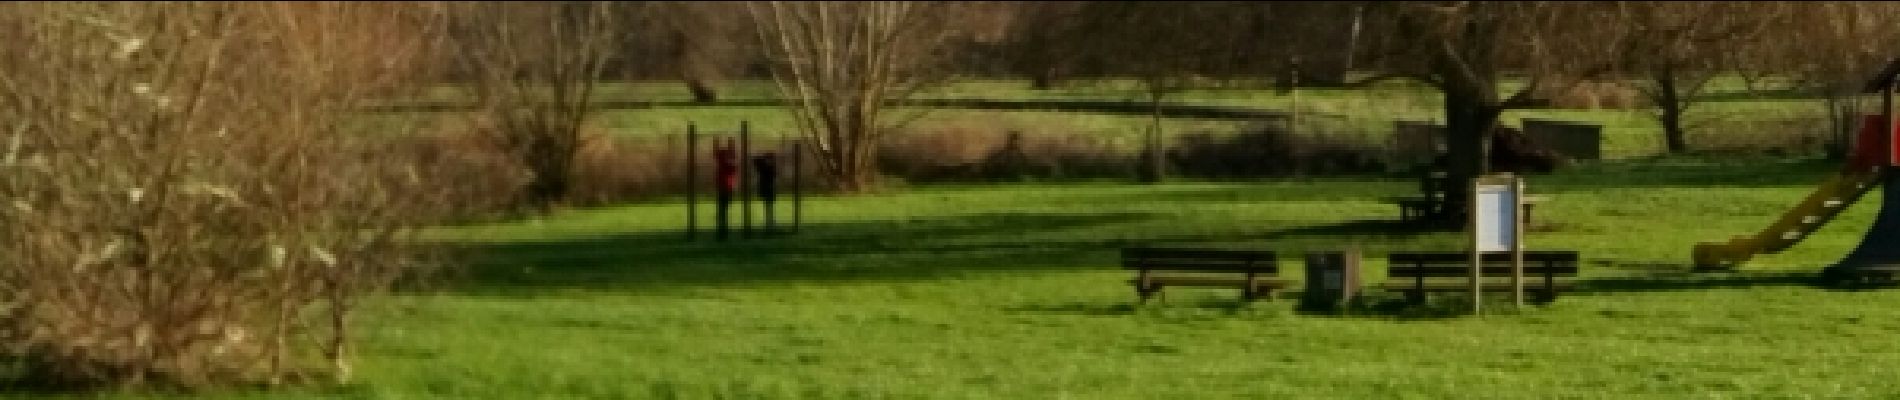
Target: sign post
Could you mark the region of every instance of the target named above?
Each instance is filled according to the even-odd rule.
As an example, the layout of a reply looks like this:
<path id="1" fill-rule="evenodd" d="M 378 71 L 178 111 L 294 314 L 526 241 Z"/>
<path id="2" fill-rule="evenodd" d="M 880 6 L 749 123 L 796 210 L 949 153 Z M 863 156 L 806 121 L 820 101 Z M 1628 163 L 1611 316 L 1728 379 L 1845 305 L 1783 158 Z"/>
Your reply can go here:
<path id="1" fill-rule="evenodd" d="M 1522 203 L 1523 181 L 1514 175 L 1493 175 L 1473 180 L 1471 209 L 1469 213 L 1471 220 L 1471 253 L 1470 286 L 1473 313 L 1481 312 L 1483 281 L 1484 253 L 1510 253 L 1512 257 L 1511 278 L 1513 301 L 1519 306 L 1524 305 L 1523 276 L 1523 237 Z"/>

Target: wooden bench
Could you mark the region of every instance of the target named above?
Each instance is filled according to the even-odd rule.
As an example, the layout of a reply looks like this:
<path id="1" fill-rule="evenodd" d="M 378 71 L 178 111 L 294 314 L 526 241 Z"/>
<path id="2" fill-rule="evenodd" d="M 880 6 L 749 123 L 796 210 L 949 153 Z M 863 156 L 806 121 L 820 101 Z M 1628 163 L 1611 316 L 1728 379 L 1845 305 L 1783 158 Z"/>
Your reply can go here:
<path id="1" fill-rule="evenodd" d="M 1387 279 L 1381 289 L 1406 293 L 1408 299 L 1414 302 L 1423 302 L 1428 292 L 1468 292 L 1470 288 L 1470 254 L 1458 252 L 1408 252 L 1388 254 Z M 1553 302 L 1560 292 L 1571 290 L 1578 271 L 1579 255 L 1573 251 L 1525 251 L 1524 256 L 1524 285 L 1527 296 L 1539 303 Z M 1481 284 L 1483 291 L 1509 293 L 1512 289 L 1510 282 L 1512 256 L 1508 253 L 1490 253 L 1484 255 Z"/>
<path id="2" fill-rule="evenodd" d="M 1156 296 L 1161 295 L 1164 288 L 1172 286 L 1233 287 L 1241 289 L 1243 299 L 1249 301 L 1264 297 L 1270 299 L 1273 291 L 1286 286 L 1288 282 L 1278 279 L 1278 264 L 1275 252 L 1252 250 L 1143 248 L 1123 248 L 1122 257 L 1124 268 L 1137 271 L 1137 276 L 1130 282 L 1143 303 Z"/>
<path id="3" fill-rule="evenodd" d="M 1429 170 L 1421 173 L 1418 179 L 1419 195 L 1390 198 L 1389 201 L 1399 206 L 1401 211 L 1401 221 L 1407 222 L 1422 220 L 1427 218 L 1438 209 L 1444 200 L 1451 185 L 1448 175 L 1442 171 Z"/>
<path id="4" fill-rule="evenodd" d="M 1419 180 L 1419 194 L 1414 196 L 1404 196 L 1388 198 L 1388 202 L 1397 205 L 1400 209 L 1400 222 L 1410 222 L 1422 220 L 1431 216 L 1444 202 L 1449 190 L 1455 190 L 1447 172 L 1434 170 L 1421 173 Z M 1548 200 L 1548 196 L 1527 194 L 1524 199 L 1524 219 L 1527 224 L 1534 222 L 1533 213 L 1536 205 Z"/>

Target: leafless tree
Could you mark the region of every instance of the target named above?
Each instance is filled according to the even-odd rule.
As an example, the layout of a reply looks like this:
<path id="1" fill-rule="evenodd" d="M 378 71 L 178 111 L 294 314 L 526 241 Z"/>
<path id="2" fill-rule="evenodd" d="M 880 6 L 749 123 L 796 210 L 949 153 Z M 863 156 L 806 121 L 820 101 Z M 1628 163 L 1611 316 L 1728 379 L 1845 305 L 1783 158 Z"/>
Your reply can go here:
<path id="1" fill-rule="evenodd" d="M 594 98 L 608 62 L 620 47 L 624 31 L 617 21 L 616 2 L 471 2 L 450 4 L 451 11 L 444 15 L 450 27 L 450 51 L 457 62 L 474 75 L 466 87 L 481 106 L 480 116 L 490 126 L 495 144 L 517 157 L 533 175 L 523 194 L 528 204 L 544 211 L 564 199 L 570 190 L 575 158 L 580 146 L 584 124 L 594 112 Z"/>
<path id="2" fill-rule="evenodd" d="M 419 270 L 409 235 L 432 214 L 425 183 L 351 120 L 363 102 L 409 85 L 432 30 L 425 6 L 381 3 L 10 3 L 0 6 L 0 30 L 9 33 L 9 45 L 0 49 L 0 120 L 3 125 L 0 191 L 0 299 L 0 358 L 23 360 L 30 378 L 41 384 L 195 386 L 249 382 L 275 382 L 328 368 L 335 379 L 348 379 L 350 323 L 357 300 Z"/>
<path id="3" fill-rule="evenodd" d="M 616 54 L 615 67 L 629 69 L 618 74 L 625 77 L 676 79 L 685 85 L 696 102 L 708 103 L 718 101 L 720 82 L 741 73 L 747 63 L 758 59 L 758 49 L 741 3 L 729 2 L 656 1 L 619 4 L 618 23 L 631 32 L 623 37 L 622 51 Z"/>
<path id="4" fill-rule="evenodd" d="M 1864 112 L 1858 94 L 1861 85 L 1896 55 L 1890 45 L 1900 41 L 1900 4 L 1868 1 L 1845 1 L 1785 5 L 1792 9 L 1786 18 L 1778 19 L 1773 40 L 1764 40 L 1752 48 L 1755 59 L 1748 60 L 1766 70 L 1778 71 L 1797 80 L 1806 91 L 1822 96 L 1829 115 L 1832 119 L 1837 144 L 1832 151 L 1838 156 L 1846 149 L 1843 145 L 1857 125 L 1855 114 Z"/>
<path id="5" fill-rule="evenodd" d="M 1687 151 L 1685 115 L 1711 80 L 1723 72 L 1734 71 L 1737 63 L 1728 56 L 1742 52 L 1738 48 L 1763 42 L 1782 19 L 1786 18 L 1787 4 L 1776 2 L 1669 1 L 1665 2 L 1617 2 L 1615 6 L 1626 26 L 1633 31 L 1623 37 L 1621 57 L 1631 75 L 1638 77 L 1636 86 L 1656 109 L 1656 117 L 1662 128 L 1666 150 L 1671 153 Z"/>
<path id="6" fill-rule="evenodd" d="M 944 78 L 945 64 L 960 32 L 956 21 L 963 17 L 966 4 L 949 2 L 874 1 L 868 2 L 770 2 L 747 2 L 747 8 L 773 66 L 773 76 L 790 107 L 802 133 L 815 146 L 820 167 L 839 189 L 849 192 L 864 190 L 873 184 L 876 141 L 906 120 L 886 117 L 891 105 Z"/>

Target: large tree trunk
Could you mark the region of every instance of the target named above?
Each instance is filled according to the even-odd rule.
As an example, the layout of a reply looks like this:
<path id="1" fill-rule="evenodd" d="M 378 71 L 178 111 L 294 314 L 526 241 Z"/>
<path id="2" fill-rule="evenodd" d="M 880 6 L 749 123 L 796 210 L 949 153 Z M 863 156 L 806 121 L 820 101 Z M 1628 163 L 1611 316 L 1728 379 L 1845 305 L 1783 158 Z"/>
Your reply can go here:
<path id="1" fill-rule="evenodd" d="M 684 79 L 684 82 L 692 96 L 694 102 L 699 103 L 714 103 L 718 101 L 718 97 L 716 89 L 706 81 L 697 77 L 689 76 Z"/>
<path id="2" fill-rule="evenodd" d="M 1686 107 L 1679 90 L 1679 84 L 1673 70 L 1663 68 L 1652 72 L 1651 78 L 1657 86 L 1654 98 L 1659 112 L 1659 122 L 1662 128 L 1667 152 L 1671 154 L 1687 152 L 1686 135 L 1682 117 Z"/>
<path id="3" fill-rule="evenodd" d="M 1489 146 L 1503 106 L 1497 95 L 1498 90 L 1495 61 L 1492 54 L 1498 33 L 1496 26 L 1469 19 L 1464 25 L 1462 39 L 1445 43 L 1431 64 L 1445 98 L 1447 159 L 1444 167 L 1450 184 L 1440 208 L 1431 219 L 1444 226 L 1463 226 L 1470 200 L 1468 190 L 1473 179 L 1489 171 Z M 1473 7 L 1490 4 L 1477 2 Z"/>
<path id="4" fill-rule="evenodd" d="M 1445 224 L 1458 224 L 1464 221 L 1469 201 L 1467 188 L 1473 179 L 1489 171 L 1489 147 L 1501 110 L 1500 105 L 1488 101 L 1477 93 L 1484 88 L 1448 88 L 1445 93 L 1447 157 L 1445 171 L 1453 186 L 1447 191 L 1445 200 L 1432 219 Z"/>
<path id="5" fill-rule="evenodd" d="M 1667 152 L 1671 154 L 1679 154 L 1688 151 L 1686 140 L 1686 131 L 1683 125 L 1682 118 L 1683 110 L 1676 106 L 1665 106 L 1660 108 L 1659 121 L 1662 127 Z"/>

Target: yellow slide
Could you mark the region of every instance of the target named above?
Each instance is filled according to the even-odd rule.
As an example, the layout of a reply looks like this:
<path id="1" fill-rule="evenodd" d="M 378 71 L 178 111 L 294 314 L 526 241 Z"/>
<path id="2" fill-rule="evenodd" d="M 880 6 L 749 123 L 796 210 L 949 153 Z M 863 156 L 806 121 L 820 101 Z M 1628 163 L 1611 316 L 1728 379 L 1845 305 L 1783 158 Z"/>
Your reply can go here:
<path id="1" fill-rule="evenodd" d="M 1864 170 L 1851 169 L 1842 171 L 1830 177 L 1798 205 L 1785 213 L 1774 223 L 1762 231 L 1752 236 L 1738 236 L 1726 242 L 1706 242 L 1695 245 L 1693 255 L 1697 267 L 1707 269 L 1728 269 L 1746 261 L 1758 254 L 1777 253 L 1792 246 L 1823 226 L 1877 185 L 1878 168 L 1868 168 Z"/>

